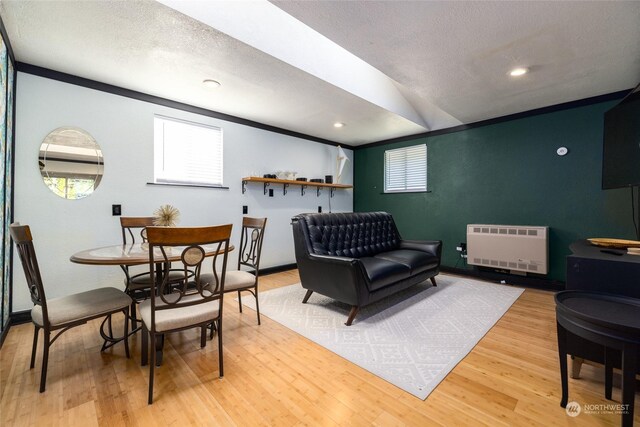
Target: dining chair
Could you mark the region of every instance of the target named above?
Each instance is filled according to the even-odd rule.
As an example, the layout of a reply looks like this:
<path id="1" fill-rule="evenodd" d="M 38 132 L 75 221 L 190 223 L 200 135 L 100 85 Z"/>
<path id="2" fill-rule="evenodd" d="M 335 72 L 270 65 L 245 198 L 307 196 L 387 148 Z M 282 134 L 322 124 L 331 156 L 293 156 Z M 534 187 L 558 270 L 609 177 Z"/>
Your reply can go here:
<path id="1" fill-rule="evenodd" d="M 137 329 L 137 322 L 136 305 L 147 298 L 147 294 L 150 290 L 151 284 L 151 274 L 149 269 L 134 274 L 134 270 L 130 266 L 120 265 L 125 275 L 125 291 L 132 299 L 131 307 L 130 311 L 132 323 L 132 329 Z M 151 217 L 120 217 L 120 221 L 122 234 L 122 241 L 124 245 L 134 244 L 138 241 L 143 244 L 147 241 L 146 234 L 146 227 L 153 226 L 155 218 Z M 160 268 L 155 267 L 158 273 L 161 271 L 168 272 L 170 283 L 177 283 L 181 280 L 182 276 L 180 271 L 175 271 L 170 268 L 170 262 Z"/>
<path id="2" fill-rule="evenodd" d="M 129 358 L 128 336 L 129 332 L 128 323 L 131 298 L 123 292 L 113 287 L 105 287 L 47 300 L 29 226 L 12 223 L 10 227 L 11 236 L 15 242 L 18 254 L 22 264 L 30 294 L 34 306 L 30 313 L 35 328 L 30 365 L 30 369 L 34 369 L 39 331 L 43 328 L 44 342 L 40 387 L 40 393 L 45 391 L 49 352 L 49 348 L 63 332 L 97 318 L 105 316 L 100 328 L 100 333 L 104 341 L 101 352 L 119 342 L 124 340 L 125 354 Z M 121 311 L 124 315 L 124 329 L 122 337 L 114 338 L 111 320 L 111 316 Z M 58 330 L 56 335 L 51 339 L 51 333 Z M 105 330 L 105 324 L 108 328 L 108 334 Z"/>
<path id="3" fill-rule="evenodd" d="M 264 234 L 267 218 L 259 218 L 243 217 L 237 267 L 237 271 L 228 271 L 226 276 L 224 292 L 237 292 L 239 306 L 239 310 L 242 314 L 242 309 L 241 292 L 247 291 L 253 295 L 256 301 L 256 309 L 258 325 L 261 325 L 258 296 L 258 285 L 259 267 Z M 211 280 L 211 274 L 204 275 L 206 280 Z M 251 271 L 240 270 L 243 267 L 248 267 Z M 211 332 L 213 335 L 213 328 Z"/>
<path id="4" fill-rule="evenodd" d="M 219 374 L 223 378 L 222 328 L 223 298 L 227 261 L 232 224 L 218 226 L 202 227 L 147 227 L 147 236 L 149 247 L 149 266 L 151 274 L 151 288 L 153 297 L 140 303 L 140 311 L 142 322 L 142 365 L 150 364 L 148 404 L 153 404 L 154 373 L 157 351 L 161 351 L 161 345 L 164 334 L 200 327 L 201 347 L 206 346 L 206 326 L 214 323 L 218 332 Z M 168 276 L 164 275 L 161 281 L 156 284 L 154 264 L 167 262 L 170 257 L 180 255 L 180 260 L 173 263 L 181 263 L 182 282 L 177 285 L 170 283 Z M 201 275 L 202 265 L 210 255 L 212 261 L 214 274 L 205 281 Z M 151 350 L 151 360 L 148 359 L 149 346 Z"/>

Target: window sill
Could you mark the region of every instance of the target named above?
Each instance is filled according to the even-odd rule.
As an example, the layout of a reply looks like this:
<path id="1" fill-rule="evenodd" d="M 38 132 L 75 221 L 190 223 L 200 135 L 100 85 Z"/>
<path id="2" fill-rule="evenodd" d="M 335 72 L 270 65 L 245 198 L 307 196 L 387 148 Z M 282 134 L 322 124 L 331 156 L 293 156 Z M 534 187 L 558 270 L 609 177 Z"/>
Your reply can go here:
<path id="1" fill-rule="evenodd" d="M 431 190 L 422 190 L 418 191 L 384 191 L 381 193 L 379 194 L 408 194 L 427 193 L 431 193 Z"/>
<path id="2" fill-rule="evenodd" d="M 397 194 L 413 194 L 426 193 L 430 193 L 433 191 L 429 190 L 426 190 L 422 191 L 406 191 L 386 192 L 381 192 L 380 194 L 384 195 Z"/>
<path id="3" fill-rule="evenodd" d="M 230 187 L 213 185 L 201 184 L 192 184 L 170 183 L 161 183 L 147 182 L 147 185 L 162 186 L 166 186 L 187 187 L 206 188 L 219 189 L 223 189 L 228 190 L 229 188 Z"/>

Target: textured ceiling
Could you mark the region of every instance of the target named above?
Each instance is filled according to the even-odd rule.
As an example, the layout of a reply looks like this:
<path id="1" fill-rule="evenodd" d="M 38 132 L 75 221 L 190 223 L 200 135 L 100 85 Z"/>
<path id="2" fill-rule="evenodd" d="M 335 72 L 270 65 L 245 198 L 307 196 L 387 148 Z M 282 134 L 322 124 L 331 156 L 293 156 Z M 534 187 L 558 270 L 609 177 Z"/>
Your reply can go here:
<path id="1" fill-rule="evenodd" d="M 224 27 L 214 28 L 202 16 L 216 4 L 221 11 L 224 2 L 196 2 L 190 17 L 154 1 L 77 2 L 73 1 L 1 1 L 0 12 L 18 61 L 174 100 L 330 140 L 355 145 L 467 123 L 634 87 L 640 78 L 640 2 L 530 2 L 275 1 L 271 2 L 373 67 L 395 87 L 413 113 L 405 114 L 340 82 L 323 77 L 322 70 L 310 70 L 241 37 Z M 530 66 L 532 72 L 517 80 L 507 76 L 508 69 L 516 65 Z M 208 78 L 219 80 L 223 86 L 214 90 L 203 88 L 201 81 Z M 240 2 L 245 7 L 265 7 L 264 2 Z M 352 79 L 361 86 L 370 80 L 359 74 Z M 242 25 L 249 14 L 237 13 L 237 22 Z M 331 125 L 338 120 L 348 125 L 338 130 Z M 372 80 L 369 92 L 374 95 L 378 89 Z"/>
<path id="2" fill-rule="evenodd" d="M 631 88 L 640 81 L 640 2 L 506 1 L 457 2 L 329 1 L 274 1 L 273 3 L 358 56 L 404 86 L 409 92 L 415 95 L 418 111 L 421 100 L 428 100 L 464 123 L 469 123 L 551 105 Z M 507 71 L 516 66 L 530 67 L 531 73 L 518 79 L 507 77 Z"/>

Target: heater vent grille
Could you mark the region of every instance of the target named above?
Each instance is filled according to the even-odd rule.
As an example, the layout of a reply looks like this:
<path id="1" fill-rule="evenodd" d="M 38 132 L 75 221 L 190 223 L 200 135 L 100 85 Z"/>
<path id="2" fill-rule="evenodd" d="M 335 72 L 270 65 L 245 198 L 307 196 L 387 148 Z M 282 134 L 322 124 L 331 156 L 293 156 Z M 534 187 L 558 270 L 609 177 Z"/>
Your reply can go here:
<path id="1" fill-rule="evenodd" d="M 482 227 L 469 225 L 468 227 L 472 228 L 473 233 L 480 234 L 495 234 L 506 235 L 537 236 L 540 231 L 540 227 L 532 228 L 528 227 L 514 226 L 489 226 L 491 227 L 484 226 Z"/>
<path id="2" fill-rule="evenodd" d="M 467 226 L 467 249 L 469 264 L 495 268 L 507 269 L 516 271 L 548 274 L 548 226 L 519 226 L 472 224 Z"/>

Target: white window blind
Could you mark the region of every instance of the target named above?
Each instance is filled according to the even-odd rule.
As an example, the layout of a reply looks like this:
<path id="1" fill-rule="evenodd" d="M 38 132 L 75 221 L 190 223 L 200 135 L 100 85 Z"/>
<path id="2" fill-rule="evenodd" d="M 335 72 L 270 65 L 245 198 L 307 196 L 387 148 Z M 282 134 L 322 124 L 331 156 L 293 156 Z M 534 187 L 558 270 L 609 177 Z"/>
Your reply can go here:
<path id="1" fill-rule="evenodd" d="M 384 192 L 409 192 L 426 191 L 427 187 L 427 151 L 426 144 L 412 146 L 385 151 L 384 174 Z"/>
<path id="2" fill-rule="evenodd" d="M 193 184 L 210 185 L 223 185 L 223 140 L 222 129 L 215 127 L 184 121 L 157 116 L 154 117 L 154 182 L 159 183 Z"/>

